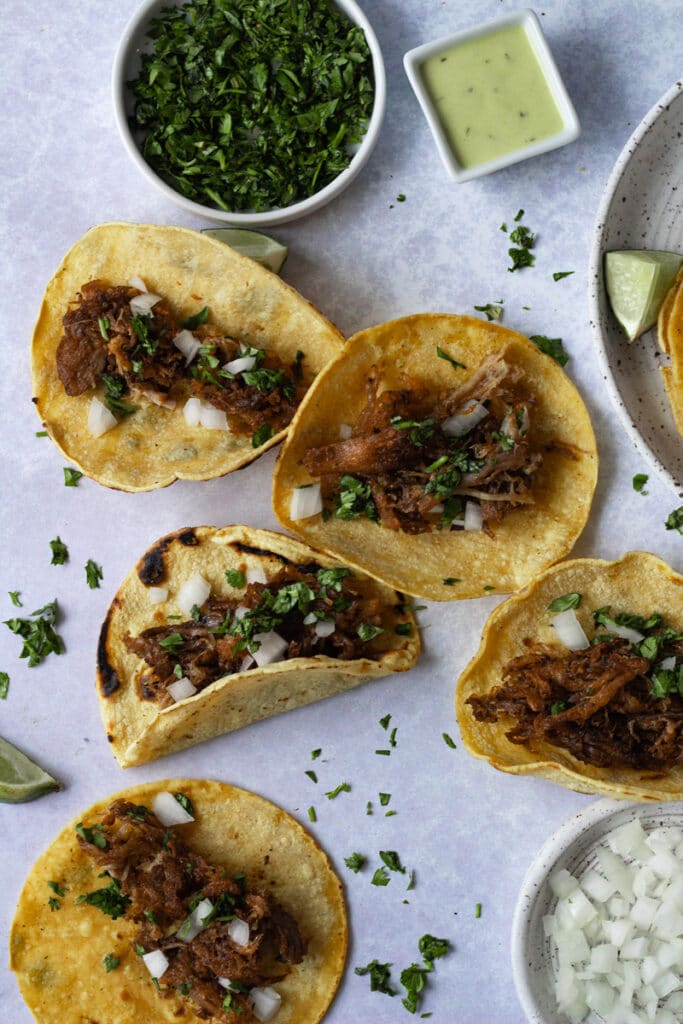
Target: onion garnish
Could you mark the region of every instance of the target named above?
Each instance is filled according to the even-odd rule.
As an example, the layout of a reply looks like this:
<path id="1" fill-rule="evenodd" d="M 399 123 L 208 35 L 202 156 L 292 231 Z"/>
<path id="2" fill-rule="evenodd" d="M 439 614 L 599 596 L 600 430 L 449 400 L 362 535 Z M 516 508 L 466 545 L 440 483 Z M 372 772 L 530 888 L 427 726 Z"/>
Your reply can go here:
<path id="1" fill-rule="evenodd" d="M 186 615 L 190 615 L 193 607 L 201 608 L 211 594 L 211 586 L 200 573 L 194 573 L 190 578 L 183 583 L 176 597 L 176 602 L 181 611 Z"/>
<path id="2" fill-rule="evenodd" d="M 155 796 L 152 805 L 152 811 L 164 827 L 168 827 L 187 823 L 194 821 L 194 817 L 183 807 L 173 794 L 167 791 L 162 791 Z"/>
<path id="3" fill-rule="evenodd" d="M 241 663 L 238 671 L 243 672 L 249 670 L 255 662 L 252 655 L 248 654 Z"/>
<path id="4" fill-rule="evenodd" d="M 639 643 L 644 639 L 644 635 L 638 631 L 629 627 L 619 625 L 611 620 L 604 620 L 600 623 L 608 632 L 628 641 L 633 644 Z"/>
<path id="5" fill-rule="evenodd" d="M 252 370 L 256 361 L 256 357 L 252 355 L 244 355 L 236 358 L 223 365 L 223 369 L 232 374 L 237 374 Z"/>
<path id="6" fill-rule="evenodd" d="M 260 988 L 256 987 L 251 989 L 249 997 L 253 1005 L 253 1013 L 259 1022 L 266 1022 L 271 1020 L 279 1010 L 281 1002 L 281 997 L 279 993 L 271 987 L 266 987 Z"/>
<path id="7" fill-rule="evenodd" d="M 197 693 L 197 689 L 190 681 L 187 677 L 184 676 L 167 686 L 167 690 L 175 702 L 183 700 Z"/>
<path id="8" fill-rule="evenodd" d="M 351 438 L 352 434 L 352 428 L 350 425 L 342 423 L 339 428 L 339 435 L 342 440 L 346 440 Z"/>
<path id="9" fill-rule="evenodd" d="M 201 412 L 202 404 L 200 399 L 196 397 L 190 397 L 185 404 L 183 411 L 184 418 L 188 426 L 195 427 L 200 425 L 201 419 Z"/>
<path id="10" fill-rule="evenodd" d="M 169 966 L 169 962 L 162 950 L 157 949 L 142 955 L 141 958 L 148 970 L 151 976 L 156 979 L 161 978 Z"/>
<path id="11" fill-rule="evenodd" d="M 317 621 L 314 632 L 320 638 L 325 638 L 329 636 L 334 632 L 336 627 L 334 621 L 326 620 L 328 621 Z"/>
<path id="12" fill-rule="evenodd" d="M 259 644 L 258 649 L 252 652 L 257 665 L 261 667 L 281 660 L 288 647 L 288 642 L 273 630 L 266 633 L 262 633 L 254 634 L 253 640 Z"/>
<path id="13" fill-rule="evenodd" d="M 213 903 L 208 899 L 203 899 L 192 912 L 177 932 L 177 937 L 188 943 L 192 941 L 196 936 L 205 926 L 205 920 L 209 915 L 213 909 Z"/>
<path id="14" fill-rule="evenodd" d="M 489 414 L 485 406 L 475 400 L 474 402 L 469 401 L 462 408 L 442 422 L 441 427 L 444 434 L 449 437 L 461 437 L 468 433 Z"/>
<path id="15" fill-rule="evenodd" d="M 218 977 L 217 980 L 222 987 L 226 989 L 230 989 L 233 983 L 231 979 L 224 977 Z"/>
<path id="16" fill-rule="evenodd" d="M 88 413 L 88 429 L 92 436 L 99 437 L 117 425 L 118 421 L 110 411 L 96 396 L 92 396 L 89 406 Z"/>
<path id="17" fill-rule="evenodd" d="M 561 643 L 569 649 L 574 651 L 587 649 L 590 645 L 589 641 L 572 607 L 555 615 L 552 620 L 551 625 Z"/>
<path id="18" fill-rule="evenodd" d="M 264 570 L 261 565 L 257 563 L 256 565 L 247 566 L 245 577 L 247 585 L 254 583 L 267 584 L 267 578 Z"/>
<path id="19" fill-rule="evenodd" d="M 173 344 L 185 355 L 186 367 L 195 358 L 201 346 L 200 342 L 190 330 L 183 329 L 173 337 Z"/>
<path id="20" fill-rule="evenodd" d="M 290 518 L 294 521 L 309 518 L 322 512 L 323 508 L 323 503 L 319 484 L 309 484 L 311 485 L 297 487 L 293 490 L 290 503 Z"/>
<path id="21" fill-rule="evenodd" d="M 230 937 L 235 944 L 241 947 L 245 947 L 249 941 L 250 930 L 247 922 L 239 918 L 235 917 L 228 922 L 227 930 Z"/>
<path id="22" fill-rule="evenodd" d="M 201 425 L 207 429 L 228 431 L 229 427 L 225 411 L 217 408 L 207 402 L 201 404 L 200 415 L 200 419 Z"/>
<path id="23" fill-rule="evenodd" d="M 133 287 L 137 289 L 141 292 L 147 292 L 148 290 L 146 285 L 142 278 L 136 275 L 133 275 L 128 282 L 129 286 Z"/>
<path id="24" fill-rule="evenodd" d="M 168 596 L 168 589 L 161 587 L 147 587 L 147 593 L 150 604 L 158 604 L 167 600 Z"/>
<path id="25" fill-rule="evenodd" d="M 131 310 L 134 315 L 140 315 L 145 316 L 150 314 L 153 306 L 161 300 L 161 296 L 145 291 L 143 294 L 135 296 L 131 299 L 129 304 Z"/>
<path id="26" fill-rule="evenodd" d="M 477 532 L 483 530 L 483 515 L 481 507 L 479 503 L 471 501 L 467 501 L 465 505 L 464 526 L 464 531 Z"/>

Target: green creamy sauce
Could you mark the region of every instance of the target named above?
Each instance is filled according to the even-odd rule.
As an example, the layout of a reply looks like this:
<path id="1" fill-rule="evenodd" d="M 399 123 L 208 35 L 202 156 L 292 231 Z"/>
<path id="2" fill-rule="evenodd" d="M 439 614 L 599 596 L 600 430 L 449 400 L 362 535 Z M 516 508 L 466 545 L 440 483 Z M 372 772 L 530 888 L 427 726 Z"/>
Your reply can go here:
<path id="1" fill-rule="evenodd" d="M 484 163 L 557 134 L 563 129 L 563 122 L 541 66 L 523 26 L 511 26 L 456 45 L 430 57 L 420 66 L 421 75 L 450 146 L 463 169 Z"/>

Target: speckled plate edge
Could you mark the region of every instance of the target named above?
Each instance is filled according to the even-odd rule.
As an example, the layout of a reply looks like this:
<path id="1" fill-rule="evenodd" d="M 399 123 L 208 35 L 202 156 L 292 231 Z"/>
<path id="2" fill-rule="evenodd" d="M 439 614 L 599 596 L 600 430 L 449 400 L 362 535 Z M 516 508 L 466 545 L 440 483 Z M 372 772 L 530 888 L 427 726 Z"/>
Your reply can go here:
<path id="1" fill-rule="evenodd" d="M 569 1018 L 557 1011 L 550 987 L 549 945 L 542 932 L 542 919 L 556 900 L 548 885 L 548 877 L 556 868 L 567 867 L 570 871 L 585 862 L 591 849 L 613 828 L 636 816 L 646 820 L 652 825 L 674 822 L 683 827 L 683 802 L 647 803 L 632 803 L 604 798 L 590 804 L 563 823 L 545 843 L 530 866 L 523 881 L 513 915 L 511 935 L 511 961 L 516 992 L 529 1024 L 570 1024 Z M 591 1013 L 584 1024 L 603 1024 L 602 1019 Z"/>
<path id="2" fill-rule="evenodd" d="M 605 237 L 612 206 L 620 184 L 636 151 L 658 120 L 679 97 L 683 98 L 683 80 L 679 80 L 667 91 L 649 111 L 634 131 L 617 159 L 602 196 L 595 223 L 589 266 L 589 312 L 591 328 L 602 375 L 612 402 L 624 427 L 635 446 L 662 479 L 683 497 L 683 459 L 679 461 L 676 470 L 665 464 L 644 437 L 627 406 L 619 387 L 611 361 L 606 336 L 610 328 L 611 314 L 608 308 L 603 282 L 603 254 L 605 250 Z M 683 457 L 683 442 L 680 450 Z"/>

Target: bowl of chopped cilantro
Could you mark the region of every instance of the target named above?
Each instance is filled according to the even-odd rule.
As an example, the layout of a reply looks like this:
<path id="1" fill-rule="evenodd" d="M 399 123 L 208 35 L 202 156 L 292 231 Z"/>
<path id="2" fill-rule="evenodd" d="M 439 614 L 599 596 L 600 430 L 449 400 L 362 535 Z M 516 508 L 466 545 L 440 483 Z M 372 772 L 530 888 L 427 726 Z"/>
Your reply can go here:
<path id="1" fill-rule="evenodd" d="M 385 106 L 385 71 L 378 41 L 364 13 L 353 0 L 189 0 L 171 5 L 169 0 L 146 0 L 126 28 L 114 61 L 113 87 L 116 121 L 126 148 L 137 166 L 165 195 L 189 211 L 217 221 L 250 226 L 269 226 L 289 221 L 320 208 L 346 188 L 364 166 L 377 140 Z"/>

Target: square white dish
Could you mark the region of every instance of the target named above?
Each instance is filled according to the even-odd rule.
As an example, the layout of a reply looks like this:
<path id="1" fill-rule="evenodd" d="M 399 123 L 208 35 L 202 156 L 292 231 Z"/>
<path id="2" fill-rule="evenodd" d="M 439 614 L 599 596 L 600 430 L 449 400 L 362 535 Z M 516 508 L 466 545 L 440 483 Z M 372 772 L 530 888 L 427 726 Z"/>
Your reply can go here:
<path id="1" fill-rule="evenodd" d="M 429 125 L 443 163 L 450 177 L 460 183 L 491 173 L 518 162 L 545 153 L 574 141 L 580 135 L 580 125 L 576 112 L 565 87 L 534 10 L 527 9 L 419 46 L 407 52 L 403 59 L 405 71 Z M 484 38 L 501 30 L 518 26 L 523 28 L 550 91 L 562 123 L 562 129 L 556 133 L 521 146 L 487 161 L 464 167 L 458 160 L 422 76 L 422 67 L 428 59 L 462 44 Z"/>

